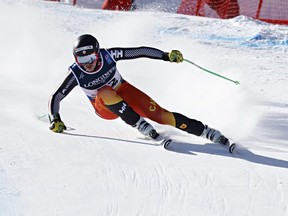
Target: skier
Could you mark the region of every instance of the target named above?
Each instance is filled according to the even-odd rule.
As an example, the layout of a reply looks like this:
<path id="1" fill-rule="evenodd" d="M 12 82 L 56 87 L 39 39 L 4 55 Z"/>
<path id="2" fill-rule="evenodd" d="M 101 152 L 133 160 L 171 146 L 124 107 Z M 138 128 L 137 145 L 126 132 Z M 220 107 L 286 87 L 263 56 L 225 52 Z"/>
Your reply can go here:
<path id="1" fill-rule="evenodd" d="M 122 48 L 110 48 L 108 49 L 100 48 L 97 39 L 93 36 L 85 33 L 76 39 L 73 49 L 73 54 L 75 58 L 75 62 L 69 67 L 69 71 L 65 79 L 55 92 L 51 96 L 49 102 L 49 109 L 51 122 L 50 129 L 54 132 L 62 133 L 67 128 L 60 117 L 59 110 L 61 100 L 66 97 L 75 86 L 79 85 L 85 93 L 93 106 L 97 115 L 105 119 L 115 119 L 119 117 L 127 124 L 135 128 L 144 135 L 156 141 L 163 139 L 163 138 L 144 117 L 161 124 L 170 125 L 188 133 L 206 138 L 213 142 L 225 145 L 229 145 L 229 140 L 217 130 L 209 127 L 198 120 L 191 119 L 179 113 L 169 111 L 161 107 L 152 99 L 147 95 L 126 81 L 120 74 L 116 66 L 116 61 L 139 58 L 143 57 L 179 63 L 183 61 L 183 57 L 181 52 L 177 50 L 173 50 L 168 53 L 152 47 Z"/>

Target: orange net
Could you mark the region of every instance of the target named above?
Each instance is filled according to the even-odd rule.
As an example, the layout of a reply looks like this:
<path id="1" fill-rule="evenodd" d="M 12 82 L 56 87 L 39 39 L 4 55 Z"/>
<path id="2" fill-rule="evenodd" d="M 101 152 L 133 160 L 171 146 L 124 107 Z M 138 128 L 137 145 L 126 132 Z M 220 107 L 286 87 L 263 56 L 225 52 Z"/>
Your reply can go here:
<path id="1" fill-rule="evenodd" d="M 268 22 L 276 24 L 288 24 L 288 0 L 182 0 L 178 8 L 177 13 L 189 15 L 193 15 L 209 17 L 218 18 L 224 19 L 231 18 L 241 15 Z M 132 10 L 132 0 L 97 0 L 104 2 L 102 6 L 103 9 L 122 10 Z M 78 4 L 79 0 L 67 0 L 74 5 Z M 134 2 L 143 2 L 148 0 L 134 0 Z M 65 0 L 47 0 L 50 1 L 58 1 L 60 2 Z M 95 2 L 91 0 L 87 0 L 83 2 Z M 150 0 L 148 1 L 152 3 L 158 0 Z"/>
<path id="2" fill-rule="evenodd" d="M 177 13 L 210 17 L 226 19 L 235 17 L 239 15 L 243 15 L 264 21 L 277 24 L 288 24 L 288 0 L 183 0 L 179 7 Z"/>

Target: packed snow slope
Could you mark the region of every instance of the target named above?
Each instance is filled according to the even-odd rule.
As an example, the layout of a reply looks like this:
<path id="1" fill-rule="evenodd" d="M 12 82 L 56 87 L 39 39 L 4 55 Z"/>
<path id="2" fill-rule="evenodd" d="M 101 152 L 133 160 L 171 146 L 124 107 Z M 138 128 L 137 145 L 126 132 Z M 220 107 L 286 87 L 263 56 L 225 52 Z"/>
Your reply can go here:
<path id="1" fill-rule="evenodd" d="M 1 44 L 0 63 L 1 82 L 0 89 L 1 96 L 0 157 L 0 216 L 93 216 L 97 215 L 138 216 L 201 216 L 288 215 L 288 70 L 288 27 L 266 24 L 242 16 L 231 20 L 222 20 L 153 12 L 123 12 L 83 9 L 64 4 L 41 1 L 23 1 L 1 0 L 0 7 Z M 186 62 L 179 64 L 142 58 L 117 63 L 124 78 L 148 94 L 163 107 L 202 121 L 212 127 L 219 129 L 226 135 L 238 141 L 242 146 L 236 154 L 230 155 L 225 148 L 198 137 L 193 136 L 170 127 L 152 123 L 159 131 L 175 139 L 169 150 L 153 145 L 135 130 L 118 119 L 113 121 L 105 121 L 96 116 L 88 100 L 80 88 L 76 88 L 61 103 L 61 116 L 69 130 L 64 134 L 52 133 L 48 128 L 47 111 L 48 98 L 64 78 L 69 65 L 73 63 L 72 48 L 75 38 L 84 33 L 91 33 L 97 37 L 102 47 L 115 47 L 151 46 L 167 51 L 174 49 L 182 50 L 184 57 L 210 70 L 240 82 L 238 86 L 231 82 L 205 72 Z"/>

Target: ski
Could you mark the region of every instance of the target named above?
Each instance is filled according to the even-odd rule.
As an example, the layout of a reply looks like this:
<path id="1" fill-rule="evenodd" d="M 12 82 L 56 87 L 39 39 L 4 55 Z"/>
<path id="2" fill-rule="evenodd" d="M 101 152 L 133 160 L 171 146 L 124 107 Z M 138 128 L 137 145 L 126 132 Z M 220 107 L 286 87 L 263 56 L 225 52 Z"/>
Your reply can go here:
<path id="1" fill-rule="evenodd" d="M 237 144 L 235 142 L 231 142 L 231 144 L 229 140 L 228 143 L 224 144 L 219 144 L 221 143 L 218 144 L 214 143 L 217 145 L 223 146 L 224 148 L 228 150 L 230 154 L 234 154 L 236 151 Z"/>
<path id="2" fill-rule="evenodd" d="M 154 145 L 162 146 L 166 149 L 167 149 L 169 145 L 172 141 L 172 139 L 167 137 L 165 137 L 159 134 L 157 138 L 156 139 L 152 139 L 152 141 L 156 144 Z"/>
<path id="3" fill-rule="evenodd" d="M 161 146 L 162 144 L 164 148 L 167 149 L 168 149 L 168 147 L 172 141 L 172 139 L 171 139 L 167 138 L 169 139 L 164 139 L 161 144 Z"/>
<path id="4" fill-rule="evenodd" d="M 168 150 L 169 145 L 173 142 L 173 140 L 169 138 L 166 137 L 159 141 L 157 141 L 157 145 L 165 147 L 163 148 L 167 150 Z M 230 145 L 230 143 L 226 145 L 224 145 L 226 149 L 228 149 L 228 150 L 230 154 L 234 154 L 237 150 L 237 144 L 234 142 L 233 141 Z M 223 145 L 224 144 L 217 144 L 219 145 Z"/>
<path id="5" fill-rule="evenodd" d="M 174 141 L 172 139 L 166 136 L 159 134 L 159 137 L 155 138 L 157 139 L 154 139 L 150 137 L 149 138 L 153 143 L 154 145 L 159 146 L 163 146 L 164 148 L 164 149 L 168 150 L 169 145 Z M 229 142 L 225 147 L 227 148 L 230 154 L 232 154 L 236 152 L 237 148 L 237 144 L 234 142 Z M 41 115 L 36 115 L 36 118 L 41 121 L 46 122 L 50 122 L 48 114 L 43 114 Z M 66 131 L 71 131 L 76 129 L 73 128 L 69 127 L 68 126 Z M 65 133 L 68 134 L 70 133 Z M 115 138 L 110 138 L 113 139 Z M 121 141 L 120 138 L 119 140 Z M 220 145 L 222 145 L 221 143 Z M 116 141 L 116 138 L 115 139 Z"/>
<path id="6" fill-rule="evenodd" d="M 232 143 L 230 144 L 228 149 L 231 154 L 235 153 L 236 151 L 237 144 L 236 143 Z"/>

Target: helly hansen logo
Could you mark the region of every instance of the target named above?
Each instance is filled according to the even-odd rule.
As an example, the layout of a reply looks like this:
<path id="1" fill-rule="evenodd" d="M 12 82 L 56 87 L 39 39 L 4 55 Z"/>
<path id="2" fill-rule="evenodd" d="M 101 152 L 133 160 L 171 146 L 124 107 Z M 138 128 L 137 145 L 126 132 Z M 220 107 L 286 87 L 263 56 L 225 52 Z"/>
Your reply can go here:
<path id="1" fill-rule="evenodd" d="M 126 109 L 127 106 L 128 105 L 123 102 L 121 109 L 119 111 L 122 115 Z"/>
<path id="2" fill-rule="evenodd" d="M 123 51 L 121 50 L 111 50 L 110 52 L 111 56 L 115 59 L 116 58 L 120 58 L 124 56 Z"/>

